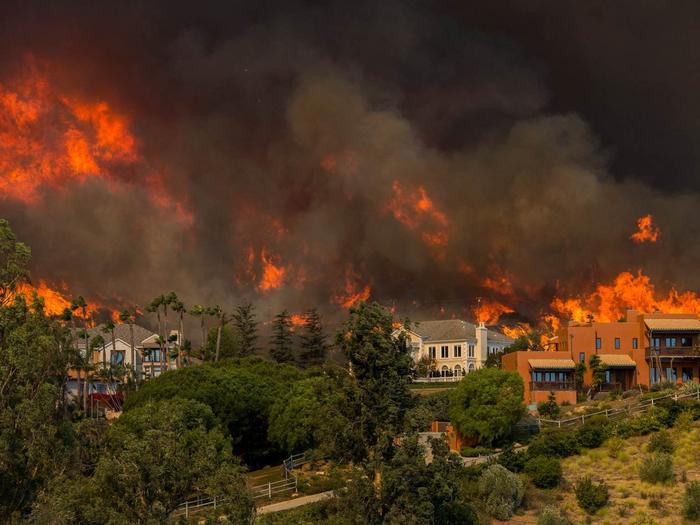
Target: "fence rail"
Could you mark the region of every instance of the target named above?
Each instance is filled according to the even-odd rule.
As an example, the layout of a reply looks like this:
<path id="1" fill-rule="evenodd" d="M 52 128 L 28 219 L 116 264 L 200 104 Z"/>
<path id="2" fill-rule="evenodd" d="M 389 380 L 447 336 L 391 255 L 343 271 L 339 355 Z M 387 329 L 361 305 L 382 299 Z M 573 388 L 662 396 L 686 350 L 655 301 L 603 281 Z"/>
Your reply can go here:
<path id="1" fill-rule="evenodd" d="M 458 382 L 465 376 L 461 375 L 454 375 L 452 376 L 441 376 L 433 377 L 413 378 L 412 382 L 417 383 L 430 383 L 453 382 Z"/>
<path id="2" fill-rule="evenodd" d="M 284 479 L 274 482 L 270 482 L 260 485 L 250 486 L 249 489 L 254 499 L 265 498 L 272 499 L 273 496 L 291 491 L 297 492 L 298 486 L 298 478 L 292 474 L 292 470 L 312 460 L 304 453 L 299 453 L 291 456 L 283 461 L 283 471 Z M 194 499 L 183 502 L 173 511 L 172 516 L 183 515 L 187 518 L 194 513 L 207 508 L 215 508 L 222 503 L 226 501 L 226 497 L 215 497 L 201 496 Z"/>
<path id="3" fill-rule="evenodd" d="M 612 419 L 621 419 L 646 412 L 661 402 L 666 401 L 672 401 L 676 402 L 680 400 L 693 398 L 700 401 L 700 389 L 695 392 L 684 394 L 677 393 L 664 396 L 643 401 L 634 405 L 608 409 L 588 414 L 584 414 L 571 418 L 560 420 L 551 420 L 540 418 L 538 420 L 540 427 L 549 426 L 565 427 L 570 426 L 574 426 L 585 423 L 585 419 L 597 416 L 603 416 Z"/>

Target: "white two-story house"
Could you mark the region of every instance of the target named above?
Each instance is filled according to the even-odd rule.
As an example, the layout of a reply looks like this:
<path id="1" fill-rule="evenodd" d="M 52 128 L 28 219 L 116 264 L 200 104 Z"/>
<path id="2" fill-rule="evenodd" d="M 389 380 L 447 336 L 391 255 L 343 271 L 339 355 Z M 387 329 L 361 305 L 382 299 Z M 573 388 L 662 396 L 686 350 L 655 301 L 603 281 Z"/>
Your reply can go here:
<path id="1" fill-rule="evenodd" d="M 490 354 L 500 352 L 513 343 L 513 339 L 497 331 L 488 328 L 482 323 L 477 325 L 461 320 L 447 320 L 425 321 L 413 323 L 408 333 L 413 358 L 415 362 L 428 358 L 434 365 L 434 374 L 442 376 L 460 376 L 482 367 Z"/>

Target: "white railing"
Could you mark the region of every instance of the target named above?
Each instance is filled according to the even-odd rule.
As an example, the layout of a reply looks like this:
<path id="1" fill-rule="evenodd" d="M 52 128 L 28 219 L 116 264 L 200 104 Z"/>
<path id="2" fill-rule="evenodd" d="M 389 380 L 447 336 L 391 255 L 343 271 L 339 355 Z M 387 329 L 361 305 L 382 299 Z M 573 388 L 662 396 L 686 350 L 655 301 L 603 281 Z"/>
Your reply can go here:
<path id="1" fill-rule="evenodd" d="M 550 420 L 541 418 L 537 419 L 540 426 L 556 426 L 560 428 L 564 426 L 573 426 L 585 423 L 586 418 L 590 418 L 596 416 L 603 416 L 612 419 L 628 417 L 643 413 L 652 408 L 661 401 L 673 400 L 675 402 L 681 400 L 694 398 L 700 401 L 700 389 L 695 392 L 680 394 L 676 393 L 643 401 L 637 404 L 603 410 L 566 419 L 560 420 Z"/>
<path id="2" fill-rule="evenodd" d="M 292 491 L 296 493 L 298 486 L 298 478 L 292 474 L 292 470 L 305 463 L 311 461 L 307 457 L 306 453 L 299 453 L 291 456 L 283 461 L 283 474 L 285 479 L 279 481 L 266 483 L 260 485 L 250 486 L 249 489 L 254 499 L 265 498 L 272 499 L 273 496 L 287 492 Z M 187 519 L 191 514 L 207 508 L 216 508 L 218 504 L 226 501 L 226 497 L 208 497 L 202 496 L 195 499 L 189 500 L 182 503 L 173 511 L 172 515 L 180 515 L 184 514 Z"/>
<path id="3" fill-rule="evenodd" d="M 417 378 L 413 378 L 412 382 L 417 383 L 433 383 L 454 382 L 458 382 L 464 377 L 460 375 L 461 376 L 443 376 L 431 377 Z"/>

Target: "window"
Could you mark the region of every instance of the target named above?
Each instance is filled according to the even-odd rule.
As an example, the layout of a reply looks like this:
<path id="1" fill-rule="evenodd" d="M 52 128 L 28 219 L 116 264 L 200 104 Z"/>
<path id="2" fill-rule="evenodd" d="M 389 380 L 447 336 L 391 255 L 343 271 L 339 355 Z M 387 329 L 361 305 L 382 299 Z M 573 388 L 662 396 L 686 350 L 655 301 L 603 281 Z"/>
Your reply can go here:
<path id="1" fill-rule="evenodd" d="M 617 336 L 614 340 L 614 345 L 615 349 L 620 349 L 620 338 L 618 337 Z"/>
<path id="2" fill-rule="evenodd" d="M 685 382 L 692 381 L 693 379 L 693 368 L 682 367 L 682 381 Z"/>
<path id="3" fill-rule="evenodd" d="M 111 364 L 114 366 L 119 366 L 124 364 L 125 351 L 115 351 L 111 353 Z"/>
<path id="4" fill-rule="evenodd" d="M 453 352 L 453 357 L 457 358 L 461 358 L 462 354 L 461 347 L 461 345 L 454 345 Z"/>
<path id="5" fill-rule="evenodd" d="M 676 368 L 672 367 L 667 367 L 665 370 L 666 378 L 667 380 L 672 382 L 676 382 L 677 378 Z"/>
<path id="6" fill-rule="evenodd" d="M 651 384 L 655 384 L 659 382 L 660 380 L 659 374 L 657 369 L 655 367 L 651 367 L 650 370 L 650 382 Z"/>
<path id="7" fill-rule="evenodd" d="M 475 366 L 474 363 L 469 363 L 468 368 L 468 369 L 470 372 L 475 370 Z"/>
<path id="8" fill-rule="evenodd" d="M 460 365 L 455 365 L 454 370 L 454 375 L 457 376 L 462 376 L 462 369 Z"/>
<path id="9" fill-rule="evenodd" d="M 586 355 L 585 352 L 580 352 L 579 355 L 579 362 L 581 363 L 585 363 L 585 359 Z"/>
<path id="10" fill-rule="evenodd" d="M 451 375 L 448 367 L 447 366 L 443 366 L 441 370 L 441 376 L 444 377 Z"/>
<path id="11" fill-rule="evenodd" d="M 435 359 L 436 357 L 436 347 L 432 346 L 431 345 L 428 349 L 428 354 L 430 359 Z"/>
<path id="12" fill-rule="evenodd" d="M 446 346 L 441 346 L 441 358 L 448 358 L 449 356 L 449 347 L 445 345 Z"/>
<path id="13" fill-rule="evenodd" d="M 681 337 L 680 341 L 680 345 L 683 347 L 688 347 L 693 346 L 692 337 Z"/>
<path id="14" fill-rule="evenodd" d="M 661 346 L 661 338 L 655 337 L 653 338 L 652 339 L 652 348 L 660 348 Z"/>
<path id="15" fill-rule="evenodd" d="M 601 349 L 602 343 L 601 338 L 597 337 L 596 336 L 595 343 L 595 348 L 597 349 Z"/>
<path id="16" fill-rule="evenodd" d="M 605 373 L 605 375 L 604 382 L 608 384 L 611 383 L 612 383 L 612 375 L 610 370 L 606 370 Z"/>
<path id="17" fill-rule="evenodd" d="M 144 351 L 144 357 L 143 361 L 146 362 L 160 362 L 160 349 L 147 349 L 145 350 Z"/>
<path id="18" fill-rule="evenodd" d="M 671 337 L 667 338 L 666 337 L 665 342 L 666 348 L 672 348 L 676 347 L 676 338 L 669 338 Z"/>
<path id="19" fill-rule="evenodd" d="M 470 344 L 468 347 L 468 357 L 473 358 L 475 353 L 475 346 Z"/>
<path id="20" fill-rule="evenodd" d="M 633 349 L 637 349 L 638 347 L 638 338 L 632 338 L 632 347 Z"/>

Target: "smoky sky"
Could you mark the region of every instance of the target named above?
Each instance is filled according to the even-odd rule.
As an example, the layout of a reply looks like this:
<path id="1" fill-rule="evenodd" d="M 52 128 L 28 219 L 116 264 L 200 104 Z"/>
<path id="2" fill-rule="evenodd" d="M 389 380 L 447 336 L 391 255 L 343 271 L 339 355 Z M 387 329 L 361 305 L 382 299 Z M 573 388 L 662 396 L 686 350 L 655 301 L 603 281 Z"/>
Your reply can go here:
<path id="1" fill-rule="evenodd" d="M 697 235 L 698 183 L 700 8 L 697 3 L 540 1 L 528 2 L 124 2 L 5 2 L 0 9 L 0 83 L 8 84 L 33 56 L 60 90 L 93 100 L 104 100 L 128 116 L 143 162 L 85 182 L 45 188 L 39 205 L 0 200 L 0 210 L 34 251 L 33 276 L 66 283 L 79 294 L 135 303 L 174 288 L 189 302 L 216 302 L 228 308 L 245 298 L 255 301 L 266 314 L 284 307 L 296 311 L 315 305 L 333 312 L 332 299 L 348 282 L 358 288 L 370 283 L 375 298 L 405 309 L 468 308 L 477 297 L 492 293 L 481 286 L 485 276 L 506 273 L 513 283 L 519 314 L 537 316 L 555 292 L 574 293 L 622 271 L 643 269 L 659 287 L 699 288 Z M 447 217 L 447 244 L 436 250 L 420 238 L 436 229 L 436 217 L 414 217 L 418 225 L 407 227 L 390 210 L 396 180 L 409 194 L 424 186 L 434 205 Z M 157 172 L 169 194 L 191 213 L 191 222 L 183 223 L 174 208 L 154 208 L 145 179 Z M 629 239 L 638 216 L 652 213 L 663 234 L 657 244 L 636 246 Z M 261 290 L 265 257 L 286 270 L 280 289 Z"/>

